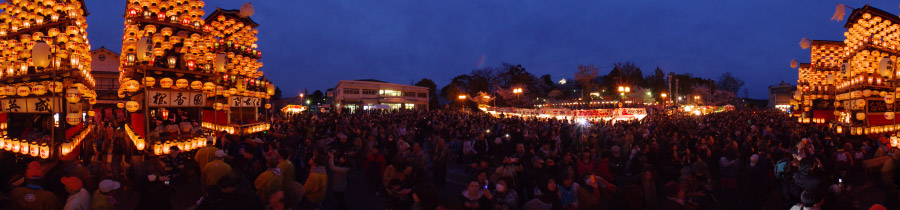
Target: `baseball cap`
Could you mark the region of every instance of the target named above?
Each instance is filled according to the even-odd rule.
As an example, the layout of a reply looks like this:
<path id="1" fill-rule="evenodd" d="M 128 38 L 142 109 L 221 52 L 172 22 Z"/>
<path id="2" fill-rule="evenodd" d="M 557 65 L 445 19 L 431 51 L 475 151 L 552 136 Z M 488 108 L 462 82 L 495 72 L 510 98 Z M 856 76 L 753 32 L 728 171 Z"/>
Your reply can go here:
<path id="1" fill-rule="evenodd" d="M 121 187 L 120 183 L 118 182 L 107 179 L 104 180 L 99 183 L 99 188 L 100 192 L 105 193 L 115 190 Z"/>

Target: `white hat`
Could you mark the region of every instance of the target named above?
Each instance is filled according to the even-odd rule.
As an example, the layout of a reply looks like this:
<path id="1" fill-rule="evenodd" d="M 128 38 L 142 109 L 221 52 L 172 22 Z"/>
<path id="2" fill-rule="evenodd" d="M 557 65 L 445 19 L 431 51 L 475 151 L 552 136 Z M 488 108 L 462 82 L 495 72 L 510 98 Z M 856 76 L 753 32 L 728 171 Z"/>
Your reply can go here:
<path id="1" fill-rule="evenodd" d="M 222 158 L 226 156 L 226 153 L 222 150 L 217 150 L 215 153 L 215 157 L 218 158 Z"/>
<path id="2" fill-rule="evenodd" d="M 105 193 L 115 190 L 121 187 L 120 183 L 118 182 L 107 179 L 104 180 L 99 183 L 99 188 L 100 192 Z"/>
<path id="3" fill-rule="evenodd" d="M 156 181 L 157 177 L 155 174 L 150 174 L 148 175 L 147 176 L 149 181 L 152 182 Z"/>

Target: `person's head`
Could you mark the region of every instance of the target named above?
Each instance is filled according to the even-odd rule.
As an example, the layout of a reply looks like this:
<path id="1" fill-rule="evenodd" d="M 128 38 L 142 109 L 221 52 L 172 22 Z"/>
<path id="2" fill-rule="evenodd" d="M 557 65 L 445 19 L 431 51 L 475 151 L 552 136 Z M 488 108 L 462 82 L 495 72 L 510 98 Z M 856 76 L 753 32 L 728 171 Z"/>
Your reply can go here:
<path id="1" fill-rule="evenodd" d="M 173 157 L 177 156 L 180 152 L 180 149 L 176 146 L 172 146 L 169 148 L 170 152 L 169 155 Z"/>
<path id="2" fill-rule="evenodd" d="M 815 170 L 817 166 L 817 162 L 815 158 L 803 158 L 799 163 L 798 167 L 798 171 L 802 174 L 806 174 L 811 172 Z"/>
<path id="3" fill-rule="evenodd" d="M 487 180 L 488 174 L 487 170 L 483 170 L 479 172 L 478 172 L 476 176 L 476 178 L 480 183 L 484 183 Z"/>
<path id="4" fill-rule="evenodd" d="M 322 155 L 317 155 L 310 159 L 309 164 L 311 167 L 324 166 L 327 162 L 327 158 Z"/>
<path id="5" fill-rule="evenodd" d="M 520 143 L 519 143 L 517 144 L 516 145 L 516 149 L 515 149 L 517 153 L 525 153 L 525 148 L 524 144 Z"/>
<path id="6" fill-rule="evenodd" d="M 61 177 L 61 182 L 65 187 L 66 192 L 70 194 L 73 194 L 78 193 L 81 189 L 83 185 L 82 181 L 79 178 L 75 177 L 63 177 L 62 179 Z"/>
<path id="7" fill-rule="evenodd" d="M 664 187 L 664 192 L 667 197 L 678 199 L 683 199 L 684 197 L 684 192 L 679 184 L 675 182 L 671 182 L 666 183 Z"/>
<path id="8" fill-rule="evenodd" d="M 113 191 L 119 189 L 120 185 L 121 186 L 119 182 L 113 181 L 109 179 L 105 179 L 99 183 L 98 190 L 102 193 L 108 195 Z"/>
<path id="9" fill-rule="evenodd" d="M 482 189 L 483 189 L 484 186 L 476 179 L 472 180 L 468 183 L 467 188 L 468 192 L 476 192 Z"/>
<path id="10" fill-rule="evenodd" d="M 824 201 L 823 197 L 818 194 L 820 193 L 816 193 L 812 191 L 811 191 L 806 190 L 801 193 L 801 204 L 806 207 L 815 207 L 819 205 Z"/>
<path id="11" fill-rule="evenodd" d="M 548 192 L 544 193 L 547 194 L 551 192 L 556 192 L 557 190 L 557 185 L 556 180 L 552 179 L 547 179 L 546 184 L 546 188 Z"/>
<path id="12" fill-rule="evenodd" d="M 496 192 L 505 193 L 510 189 L 509 183 L 506 178 L 500 178 L 502 179 L 498 179 L 496 184 L 495 185 Z"/>
<path id="13" fill-rule="evenodd" d="M 226 154 L 223 150 L 217 150 L 214 155 L 216 160 L 224 160 L 227 155 Z"/>
<path id="14" fill-rule="evenodd" d="M 398 179 L 395 178 L 390 181 L 388 185 L 391 189 L 397 191 L 395 190 L 400 190 L 402 186 L 402 182 Z"/>
<path id="15" fill-rule="evenodd" d="M 290 157 L 291 155 L 287 150 L 283 149 L 279 149 L 278 152 L 279 160 L 281 161 L 286 160 L 290 160 Z"/>
<path id="16" fill-rule="evenodd" d="M 567 174 L 562 175 L 561 180 L 563 185 L 568 188 L 569 187 L 571 187 L 573 183 L 573 177 L 571 174 L 565 173 Z"/>
<path id="17" fill-rule="evenodd" d="M 422 209 L 434 209 L 438 204 L 438 196 L 436 187 L 434 185 L 426 183 L 427 184 L 422 184 L 417 186 L 412 189 L 412 195 L 413 201 L 420 204 L 420 206 L 425 207 Z"/>

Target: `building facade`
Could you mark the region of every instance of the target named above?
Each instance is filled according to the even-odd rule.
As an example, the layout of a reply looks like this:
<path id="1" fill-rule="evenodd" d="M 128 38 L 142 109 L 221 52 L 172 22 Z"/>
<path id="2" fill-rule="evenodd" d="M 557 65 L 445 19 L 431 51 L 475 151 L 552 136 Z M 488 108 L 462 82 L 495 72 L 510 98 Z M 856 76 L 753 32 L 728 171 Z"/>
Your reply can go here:
<path id="1" fill-rule="evenodd" d="M 783 81 L 777 85 L 773 85 L 768 87 L 769 93 L 768 108 L 776 108 L 781 110 L 786 111 L 790 110 L 791 106 L 790 102 L 796 90 L 796 86 L 787 83 Z"/>
<path id="2" fill-rule="evenodd" d="M 101 48 L 91 51 L 92 61 L 91 59 L 92 73 L 96 81 L 97 103 L 96 107 L 100 107 L 107 108 L 115 106 L 119 102 L 125 102 L 125 100 L 118 98 L 117 93 L 120 85 L 119 82 L 119 77 L 120 73 L 119 68 L 120 65 L 119 54 L 103 47 L 99 47 Z"/>
<path id="3" fill-rule="evenodd" d="M 428 109 L 429 95 L 429 89 L 424 87 L 396 84 L 375 80 L 341 80 L 336 86 L 331 94 L 336 111 L 347 110 L 352 112 L 358 110 L 383 109 Z"/>

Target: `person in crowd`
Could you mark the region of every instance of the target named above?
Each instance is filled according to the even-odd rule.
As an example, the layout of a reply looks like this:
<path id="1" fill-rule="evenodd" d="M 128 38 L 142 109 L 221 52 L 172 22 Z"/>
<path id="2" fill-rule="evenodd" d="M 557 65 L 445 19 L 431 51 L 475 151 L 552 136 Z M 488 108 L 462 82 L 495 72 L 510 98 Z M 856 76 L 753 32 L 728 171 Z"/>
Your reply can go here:
<path id="1" fill-rule="evenodd" d="M 69 196 L 66 200 L 63 210 L 90 210 L 90 194 L 83 188 L 83 184 L 80 178 L 74 177 L 63 177 L 60 181 L 65 187 L 65 189 Z"/>
<path id="2" fill-rule="evenodd" d="M 202 173 L 204 182 L 206 187 L 213 186 L 217 185 L 218 181 L 223 177 L 228 176 L 235 176 L 230 165 L 224 162 L 225 157 L 227 156 L 223 150 L 218 150 L 214 152 L 215 159 L 211 162 L 207 163 L 203 168 Z"/>
<path id="3" fill-rule="evenodd" d="M 29 163 L 25 173 L 25 185 L 17 188 L 13 189 L 9 196 L 9 198 L 11 205 L 11 209 L 34 210 L 55 210 L 60 208 L 60 201 L 57 196 L 53 193 L 44 189 L 41 185 L 44 174 L 42 167 L 38 162 L 34 161 Z"/>
<path id="4" fill-rule="evenodd" d="M 121 187 L 120 183 L 116 181 L 105 179 L 99 183 L 98 189 L 91 197 L 91 210 L 115 210 L 119 206 L 118 202 L 114 197 L 115 191 Z"/>
<path id="5" fill-rule="evenodd" d="M 212 162 L 215 158 L 215 153 L 220 150 L 214 146 L 212 141 L 208 140 L 206 142 L 206 146 L 199 149 L 196 152 L 193 159 L 201 168 L 202 170 L 202 167 L 206 166 L 207 163 Z"/>
<path id="6" fill-rule="evenodd" d="M 436 187 L 432 184 L 422 184 L 417 186 L 412 189 L 412 199 L 414 203 L 411 208 L 413 210 L 428 210 L 435 209 L 438 205 L 438 195 Z"/>
<path id="7" fill-rule="evenodd" d="M 276 167 L 276 162 L 273 158 L 272 160 L 267 161 L 268 169 L 262 173 L 255 179 L 254 184 L 258 197 L 263 201 L 269 201 L 269 197 L 276 192 L 280 191 L 283 184 L 283 174 L 280 168 Z"/>
<path id="8" fill-rule="evenodd" d="M 332 172 L 332 190 L 338 203 L 337 209 L 346 209 L 345 193 L 348 187 L 350 167 L 348 165 L 346 158 L 342 156 L 341 157 L 337 157 L 337 161 L 335 161 L 336 158 L 334 152 L 329 152 L 329 168 Z"/>
<path id="9" fill-rule="evenodd" d="M 168 181 L 177 182 L 180 178 L 182 174 L 181 173 L 184 168 L 184 158 L 181 154 L 180 149 L 176 146 L 172 146 L 168 149 L 170 153 L 161 159 L 165 166 L 165 175 L 166 176 L 162 177 L 164 181 Z"/>
<path id="10" fill-rule="evenodd" d="M 286 150 L 279 151 L 277 156 L 278 163 L 277 167 L 280 168 L 284 176 L 282 189 L 287 189 L 295 183 L 296 177 L 295 169 L 294 165 L 292 161 L 290 161 L 291 157 L 291 153 Z"/>
<path id="11" fill-rule="evenodd" d="M 518 201 L 518 195 L 515 189 L 509 183 L 511 182 L 506 178 L 501 178 L 495 184 L 492 202 L 492 209 L 501 210 L 509 210 L 518 209 L 519 204 Z"/>
<path id="12" fill-rule="evenodd" d="M 463 192 L 460 197 L 461 202 L 463 203 L 464 209 L 473 210 L 484 210 L 491 209 L 490 201 L 493 197 L 489 190 L 488 191 L 488 186 L 481 185 L 477 180 L 471 180 Z"/>
<path id="13" fill-rule="evenodd" d="M 817 192 L 811 191 L 803 191 L 801 194 L 801 202 L 797 204 L 790 208 L 790 210 L 820 210 L 824 202 L 824 197 Z"/>
<path id="14" fill-rule="evenodd" d="M 384 187 L 383 182 L 383 177 L 382 177 L 385 172 L 386 164 L 386 158 L 380 153 L 378 148 L 371 148 L 370 152 L 366 159 L 365 164 L 365 175 L 369 181 L 375 188 L 376 195 L 378 195 L 382 192 Z"/>
<path id="15" fill-rule="evenodd" d="M 155 174 L 151 174 L 146 177 L 147 182 L 144 187 L 140 189 L 141 198 L 137 206 L 136 210 L 170 210 L 174 208 L 170 200 L 172 194 L 172 190 L 169 186 L 158 180 L 158 176 Z"/>
<path id="16" fill-rule="evenodd" d="M 438 186 L 442 186 L 446 185 L 447 179 L 447 174 L 448 166 L 452 160 L 452 156 L 451 152 L 443 138 L 437 138 L 432 157 L 434 184 Z"/>
<path id="17" fill-rule="evenodd" d="M 328 159 L 323 155 L 317 155 L 310 160 L 308 164 L 310 165 L 311 169 L 308 177 L 303 187 L 303 194 L 306 199 L 312 204 L 309 205 L 316 207 L 321 207 L 321 202 L 324 201 L 327 190 L 328 176 L 325 169 Z"/>

